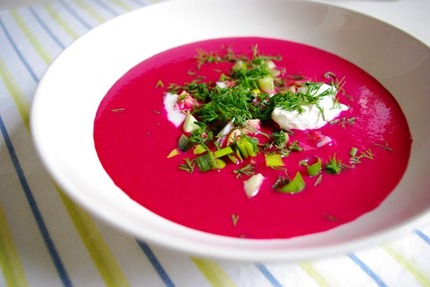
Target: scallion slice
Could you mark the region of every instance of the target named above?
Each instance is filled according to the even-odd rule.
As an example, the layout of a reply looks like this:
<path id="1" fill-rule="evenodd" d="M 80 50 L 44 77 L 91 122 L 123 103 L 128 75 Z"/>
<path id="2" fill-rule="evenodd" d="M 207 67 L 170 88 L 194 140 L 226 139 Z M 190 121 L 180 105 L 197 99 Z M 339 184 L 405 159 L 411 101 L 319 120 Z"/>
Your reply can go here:
<path id="1" fill-rule="evenodd" d="M 288 193 L 293 194 L 303 191 L 306 186 L 306 184 L 300 172 L 297 172 L 293 180 L 288 183 L 280 188 L 279 189 L 280 192 Z"/>
<path id="2" fill-rule="evenodd" d="M 213 153 L 212 152 L 208 152 L 208 153 L 198 156 L 195 160 L 195 162 L 199 170 L 202 172 L 210 171 L 210 170 L 218 168 L 218 166 L 216 160 Z"/>
<path id="3" fill-rule="evenodd" d="M 308 165 L 307 168 L 307 173 L 311 176 L 315 176 L 319 174 L 321 172 L 322 168 L 322 162 L 321 158 L 318 157 L 316 162 L 311 165 Z"/>
<path id="4" fill-rule="evenodd" d="M 266 166 L 273 168 L 277 168 L 285 166 L 284 165 L 281 154 L 280 154 L 274 153 L 276 154 L 265 154 L 265 160 Z"/>
<path id="5" fill-rule="evenodd" d="M 228 146 L 229 147 L 227 147 L 214 151 L 214 157 L 216 158 L 220 158 L 227 155 L 232 154 L 233 152 L 232 148 Z"/>
<path id="6" fill-rule="evenodd" d="M 178 142 L 178 148 L 183 152 L 185 152 L 189 150 L 193 145 L 189 137 L 184 134 L 182 134 L 179 139 Z"/>

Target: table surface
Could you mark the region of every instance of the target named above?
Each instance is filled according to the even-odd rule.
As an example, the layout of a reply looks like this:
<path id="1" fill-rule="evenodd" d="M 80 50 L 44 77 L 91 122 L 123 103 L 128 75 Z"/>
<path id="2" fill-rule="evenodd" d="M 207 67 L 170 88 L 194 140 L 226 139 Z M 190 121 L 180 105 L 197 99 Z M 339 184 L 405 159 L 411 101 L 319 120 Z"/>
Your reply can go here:
<path id="1" fill-rule="evenodd" d="M 145 243 L 115 229 L 89 214 L 71 201 L 55 186 L 36 155 L 31 139 L 28 123 L 28 115 L 35 90 L 39 81 L 53 59 L 74 40 L 92 28 L 116 16 L 147 5 L 152 5 L 158 1 L 140 0 L 35 0 L 1 1 L 0 7 L 0 213 L 0 286 L 188 286 L 409 286 L 430 286 L 430 225 L 418 226 L 416 230 L 403 238 L 378 246 L 338 256 L 303 262 L 269 263 L 247 263 L 225 262 L 188 256 Z M 359 11 L 381 19 L 406 31 L 430 46 L 430 1 L 426 0 L 326 0 L 331 3 Z"/>

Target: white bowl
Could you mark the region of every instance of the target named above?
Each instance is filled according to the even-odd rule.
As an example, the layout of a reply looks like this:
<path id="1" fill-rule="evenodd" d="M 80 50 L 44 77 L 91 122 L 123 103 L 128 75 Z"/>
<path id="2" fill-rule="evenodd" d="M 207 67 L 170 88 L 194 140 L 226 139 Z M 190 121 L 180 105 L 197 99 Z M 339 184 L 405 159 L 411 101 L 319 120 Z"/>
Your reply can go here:
<path id="1" fill-rule="evenodd" d="M 430 182 L 428 174 L 430 158 L 430 137 L 428 119 L 430 108 L 430 48 L 404 32 L 370 17 L 323 3 L 303 1 L 191 0 L 182 1 L 176 0 L 146 7 L 116 18 L 94 29 L 76 41 L 55 60 L 40 83 L 34 100 L 31 118 L 31 127 L 37 149 L 48 170 L 68 195 L 89 211 L 117 227 L 143 240 L 199 256 L 248 261 L 296 260 L 343 253 L 390 240 L 406 234 L 428 219 L 430 208 Z M 111 181 L 98 160 L 93 141 L 93 120 L 99 104 L 112 84 L 137 63 L 161 51 L 187 43 L 205 39 L 232 36 L 258 36 L 285 39 L 307 44 L 336 54 L 359 66 L 380 81 L 395 97 L 400 104 L 407 118 L 413 138 L 410 162 L 403 179 L 381 206 L 352 222 L 325 232 L 290 239 L 270 240 L 257 240 L 226 237 L 200 232 L 168 221 L 150 212 L 129 198 Z"/>

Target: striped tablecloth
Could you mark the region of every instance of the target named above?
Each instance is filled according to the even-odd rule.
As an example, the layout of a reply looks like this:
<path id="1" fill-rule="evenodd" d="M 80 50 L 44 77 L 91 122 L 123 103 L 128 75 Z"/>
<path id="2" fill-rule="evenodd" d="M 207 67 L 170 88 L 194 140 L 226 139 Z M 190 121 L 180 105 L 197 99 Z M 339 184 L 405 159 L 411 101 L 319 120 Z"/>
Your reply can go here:
<path id="1" fill-rule="evenodd" d="M 120 14 L 147 5 L 155 5 L 155 1 L 135 0 L 57 0 L 41 5 L 35 5 L 0 11 L 0 268 L 0 286 L 190 286 L 406 286 L 430 286 L 430 225 L 419 227 L 412 234 L 381 246 L 335 257 L 305 262 L 273 263 L 236 263 L 215 261 L 174 253 L 138 240 L 113 228 L 93 217 L 72 202 L 56 187 L 43 167 L 35 152 L 30 135 L 28 118 L 32 100 L 39 81 L 53 59 L 74 40 L 92 28 Z M 363 1 L 364 5 L 401 5 L 404 0 L 392 1 Z M 417 15 L 430 17 L 430 8 L 424 13 L 422 8 L 416 7 Z M 423 3 L 428 0 L 414 2 Z"/>

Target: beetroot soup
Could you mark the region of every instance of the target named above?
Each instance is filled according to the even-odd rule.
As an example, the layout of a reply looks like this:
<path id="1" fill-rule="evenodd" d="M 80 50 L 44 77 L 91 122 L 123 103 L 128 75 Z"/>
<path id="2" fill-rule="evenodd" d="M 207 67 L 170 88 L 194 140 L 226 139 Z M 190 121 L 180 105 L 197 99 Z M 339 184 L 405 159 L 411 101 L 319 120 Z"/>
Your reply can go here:
<path id="1" fill-rule="evenodd" d="M 287 238 L 324 231 L 351 221 L 379 206 L 399 182 L 407 166 L 412 140 L 406 120 L 397 102 L 384 87 L 364 71 L 344 59 L 316 48 L 283 40 L 245 37 L 209 40 L 177 47 L 156 55 L 138 64 L 116 82 L 103 99 L 96 115 L 94 127 L 95 146 L 101 163 L 116 185 L 135 201 L 155 213 L 176 223 L 205 232 L 235 237 L 258 238 Z"/>

